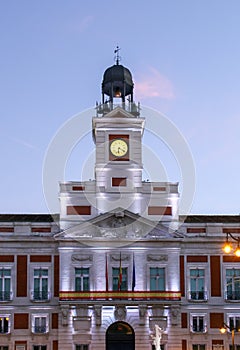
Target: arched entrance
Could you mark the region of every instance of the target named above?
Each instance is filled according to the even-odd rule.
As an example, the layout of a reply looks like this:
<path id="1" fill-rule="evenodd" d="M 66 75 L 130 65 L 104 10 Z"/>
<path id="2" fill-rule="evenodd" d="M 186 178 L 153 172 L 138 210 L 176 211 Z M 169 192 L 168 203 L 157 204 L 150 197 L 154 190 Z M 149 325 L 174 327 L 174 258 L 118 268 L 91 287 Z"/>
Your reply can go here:
<path id="1" fill-rule="evenodd" d="M 109 326 L 106 333 L 106 350 L 135 350 L 135 336 L 133 328 L 128 324 L 125 322 L 119 321 L 121 322 L 116 322 Z"/>

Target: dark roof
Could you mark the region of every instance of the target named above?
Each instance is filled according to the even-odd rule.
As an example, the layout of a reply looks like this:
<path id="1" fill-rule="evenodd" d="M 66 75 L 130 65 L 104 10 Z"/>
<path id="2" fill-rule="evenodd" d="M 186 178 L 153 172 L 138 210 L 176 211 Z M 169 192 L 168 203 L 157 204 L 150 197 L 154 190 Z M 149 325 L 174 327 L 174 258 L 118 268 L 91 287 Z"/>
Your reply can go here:
<path id="1" fill-rule="evenodd" d="M 55 221 L 59 222 L 59 214 L 52 214 L 54 215 L 48 214 L 0 214 L 0 222 L 43 222 L 50 223 Z M 240 223 L 240 215 L 190 215 L 186 216 L 180 215 L 180 221 L 187 223 Z"/>
<path id="2" fill-rule="evenodd" d="M 187 217 L 183 216 L 180 216 L 180 221 L 187 223 L 240 223 L 240 215 L 189 215 Z"/>
<path id="3" fill-rule="evenodd" d="M 54 215 L 48 214 L 0 214 L 0 222 L 45 222 L 50 223 L 55 221 L 59 221 L 59 214 L 52 214 Z"/>

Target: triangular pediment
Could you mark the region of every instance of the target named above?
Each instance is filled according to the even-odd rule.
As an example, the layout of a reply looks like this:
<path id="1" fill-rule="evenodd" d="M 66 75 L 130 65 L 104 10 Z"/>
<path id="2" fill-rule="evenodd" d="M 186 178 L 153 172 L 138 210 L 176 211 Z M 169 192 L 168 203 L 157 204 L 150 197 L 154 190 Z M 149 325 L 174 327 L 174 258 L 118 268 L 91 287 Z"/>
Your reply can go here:
<path id="1" fill-rule="evenodd" d="M 116 107 L 108 113 L 103 116 L 106 118 L 134 118 L 134 116 L 130 113 L 128 112 L 124 109 L 119 106 Z"/>
<path id="2" fill-rule="evenodd" d="M 88 221 L 77 223 L 54 237 L 57 239 L 71 239 L 75 240 L 94 239 L 106 241 L 109 240 L 128 240 L 130 241 L 151 239 L 178 238 L 182 237 L 179 233 L 170 231 L 169 228 L 161 224 L 149 220 L 122 208 L 117 208 L 112 211 L 100 215 Z"/>

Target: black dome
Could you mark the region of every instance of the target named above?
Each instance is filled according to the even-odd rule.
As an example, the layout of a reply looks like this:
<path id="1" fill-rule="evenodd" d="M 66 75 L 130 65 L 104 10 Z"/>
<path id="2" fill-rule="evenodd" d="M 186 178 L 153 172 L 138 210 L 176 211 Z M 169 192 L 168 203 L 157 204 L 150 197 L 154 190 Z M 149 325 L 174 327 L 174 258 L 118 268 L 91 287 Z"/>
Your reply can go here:
<path id="1" fill-rule="evenodd" d="M 121 65 L 114 65 L 106 69 L 106 70 L 103 77 L 103 84 L 106 83 L 116 81 L 124 81 L 128 84 L 132 86 L 133 86 L 133 82 L 131 72 L 125 67 Z"/>
<path id="2" fill-rule="evenodd" d="M 134 84 L 133 83 L 131 72 L 125 67 L 121 65 L 117 64 L 114 65 L 106 69 L 103 76 L 102 87 L 102 92 L 103 96 L 104 94 L 110 97 L 110 101 L 112 101 L 114 97 L 115 98 L 121 98 L 124 102 L 125 100 L 125 96 L 131 95 L 131 100 L 132 102 L 133 88 Z"/>

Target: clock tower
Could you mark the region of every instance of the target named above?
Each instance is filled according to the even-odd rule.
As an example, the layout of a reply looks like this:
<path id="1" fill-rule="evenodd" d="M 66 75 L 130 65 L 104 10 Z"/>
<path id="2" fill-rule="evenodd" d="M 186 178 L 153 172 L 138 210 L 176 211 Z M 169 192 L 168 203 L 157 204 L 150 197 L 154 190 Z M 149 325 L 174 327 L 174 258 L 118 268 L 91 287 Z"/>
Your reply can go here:
<path id="1" fill-rule="evenodd" d="M 95 146 L 95 179 L 90 181 L 66 182 L 60 184 L 61 225 L 63 229 L 80 222 L 93 219 L 100 215 L 116 210 L 122 211 L 126 210 L 132 213 L 155 222 L 163 222 L 167 225 L 178 220 L 178 202 L 179 198 L 178 183 L 164 182 L 155 182 L 143 181 L 142 176 L 143 169 L 142 154 L 142 141 L 145 124 L 145 117 L 140 116 L 140 106 L 134 102 L 133 95 L 134 86 L 131 72 L 127 68 L 120 64 L 117 56 L 116 63 L 104 71 L 102 85 L 102 102 L 96 105 L 96 115 L 92 119 L 92 129 Z"/>
<path id="2" fill-rule="evenodd" d="M 96 186 L 96 194 L 97 206 L 100 212 L 110 211 L 113 207 L 121 207 L 137 213 L 141 212 L 141 201 L 139 195 L 139 190 L 142 185 L 142 138 L 144 129 L 145 119 L 139 116 L 139 107 L 133 102 L 133 82 L 131 73 L 127 68 L 119 64 L 117 59 L 116 64 L 106 70 L 103 76 L 102 89 L 102 104 L 97 106 L 97 117 L 93 118 L 93 133 L 96 146 L 96 160 L 95 164 Z"/>

